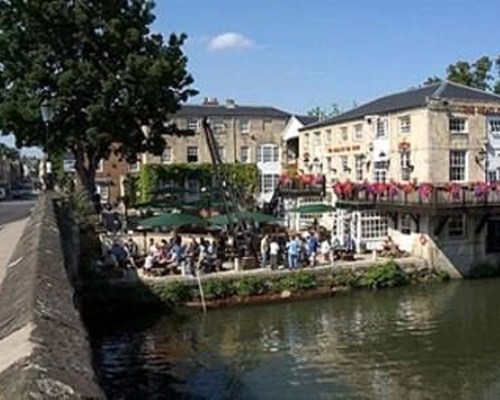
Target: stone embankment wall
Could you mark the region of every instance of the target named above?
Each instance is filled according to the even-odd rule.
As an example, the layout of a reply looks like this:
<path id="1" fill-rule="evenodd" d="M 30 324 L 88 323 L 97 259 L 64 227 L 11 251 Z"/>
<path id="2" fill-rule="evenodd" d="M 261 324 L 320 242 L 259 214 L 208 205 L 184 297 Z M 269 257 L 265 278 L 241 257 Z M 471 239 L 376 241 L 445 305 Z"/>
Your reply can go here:
<path id="1" fill-rule="evenodd" d="M 66 257 L 77 252 L 76 246 L 70 249 L 66 246 L 74 246 L 72 235 L 67 232 L 61 233 L 56 214 L 56 200 L 54 195 L 42 195 L 37 204 L 13 255 L 8 265 L 5 278 L 0 289 L 0 399 L 47 399 L 54 398 L 74 399 L 81 398 L 98 399 L 104 396 L 97 382 L 92 366 L 91 353 L 86 331 L 76 307 L 74 290 L 69 277 L 74 269 L 77 257 Z M 70 225 L 64 222 L 65 230 Z"/>

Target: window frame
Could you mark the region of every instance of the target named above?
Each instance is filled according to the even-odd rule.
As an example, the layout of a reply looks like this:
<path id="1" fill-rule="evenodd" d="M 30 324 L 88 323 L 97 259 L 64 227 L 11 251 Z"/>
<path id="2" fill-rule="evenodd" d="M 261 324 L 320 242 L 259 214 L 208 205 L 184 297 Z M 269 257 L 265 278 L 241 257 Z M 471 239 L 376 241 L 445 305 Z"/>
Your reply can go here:
<path id="1" fill-rule="evenodd" d="M 186 124 L 188 130 L 192 130 L 196 132 L 199 130 L 199 119 L 195 117 L 191 117 L 187 119 Z"/>
<path id="2" fill-rule="evenodd" d="M 363 124 L 361 123 L 357 123 L 359 124 L 355 124 L 353 128 L 354 130 L 354 135 L 353 133 L 354 140 L 362 140 L 363 138 Z"/>
<path id="3" fill-rule="evenodd" d="M 249 163 L 251 162 L 250 157 L 250 147 L 248 146 L 242 146 L 240 147 L 240 151 L 239 158 L 241 163 Z M 246 154 L 245 161 L 243 155 L 243 150 L 246 150 Z"/>
<path id="4" fill-rule="evenodd" d="M 488 133 L 496 136 L 500 136 L 500 118 L 493 118 L 488 120 Z"/>
<path id="5" fill-rule="evenodd" d="M 401 180 L 404 181 L 410 181 L 411 179 L 411 172 L 410 168 L 411 164 L 411 151 L 401 151 L 400 154 L 400 160 Z"/>
<path id="6" fill-rule="evenodd" d="M 387 217 L 382 216 L 375 212 L 369 212 L 363 212 L 360 217 L 361 231 L 360 229 L 361 240 L 380 240 L 387 237 L 388 231 L 388 222 Z"/>
<path id="7" fill-rule="evenodd" d="M 364 159 L 363 155 L 358 154 L 354 156 L 354 162 L 355 176 L 355 180 L 359 182 L 363 181 L 364 177 Z"/>
<path id="8" fill-rule="evenodd" d="M 348 139 L 348 127 L 346 126 L 344 126 L 340 128 L 340 132 L 341 138 L 343 141 L 347 141 Z"/>
<path id="9" fill-rule="evenodd" d="M 466 117 L 449 117 L 448 122 L 448 127 L 450 134 L 459 135 L 467 134 L 468 132 L 468 118 Z M 462 121 L 463 123 L 463 129 L 458 130 L 452 127 L 453 122 L 457 122 L 458 121 Z"/>
<path id="10" fill-rule="evenodd" d="M 195 163 L 199 162 L 199 151 L 198 146 L 196 146 L 192 145 L 194 146 L 187 146 L 186 151 L 186 162 L 189 163 Z M 193 150 L 194 148 L 196 152 L 196 156 L 195 156 L 192 154 L 190 154 L 190 150 Z M 196 160 L 190 160 L 190 157 L 196 157 Z"/>
<path id="11" fill-rule="evenodd" d="M 279 163 L 280 159 L 279 145 L 272 143 L 264 143 L 257 146 L 257 163 Z M 270 157 L 265 157 L 266 151 L 270 151 Z"/>
<path id="12" fill-rule="evenodd" d="M 400 228 L 399 230 L 401 234 L 405 235 L 409 235 L 412 233 L 413 227 L 412 219 L 409 214 L 402 214 L 400 218 Z"/>
<path id="13" fill-rule="evenodd" d="M 270 193 L 274 192 L 279 182 L 279 174 L 275 174 L 263 173 L 264 174 L 260 174 L 259 182 L 260 186 L 260 193 Z"/>
<path id="14" fill-rule="evenodd" d="M 249 134 L 251 130 L 251 123 L 250 119 L 246 118 L 247 119 L 239 119 L 238 122 L 239 130 L 241 134 Z"/>
<path id="15" fill-rule="evenodd" d="M 168 164 L 173 162 L 173 158 L 172 147 L 170 146 L 165 146 L 165 147 L 160 157 L 162 164 Z M 169 153 L 169 155 L 168 160 L 165 156 L 165 153 L 168 151 Z"/>
<path id="16" fill-rule="evenodd" d="M 387 117 L 380 117 L 376 119 L 375 132 L 375 137 L 378 138 L 384 138 L 388 137 L 388 121 Z"/>
<path id="17" fill-rule="evenodd" d="M 411 133 L 411 116 L 409 115 L 404 115 L 406 116 L 401 116 L 399 119 L 399 123 L 400 133 L 404 134 Z"/>
<path id="18" fill-rule="evenodd" d="M 140 171 L 140 167 L 141 163 L 139 159 L 136 159 L 138 160 L 134 163 L 128 163 L 128 172 L 133 173 L 139 172 Z"/>
<path id="19" fill-rule="evenodd" d="M 463 149 L 453 149 L 449 151 L 449 182 L 467 182 L 467 174 L 468 160 L 467 162 L 468 151 Z M 454 165 L 453 161 L 458 159 L 459 154 L 461 157 L 463 154 L 463 165 Z M 463 174 L 463 178 L 457 178 L 455 176 Z"/>

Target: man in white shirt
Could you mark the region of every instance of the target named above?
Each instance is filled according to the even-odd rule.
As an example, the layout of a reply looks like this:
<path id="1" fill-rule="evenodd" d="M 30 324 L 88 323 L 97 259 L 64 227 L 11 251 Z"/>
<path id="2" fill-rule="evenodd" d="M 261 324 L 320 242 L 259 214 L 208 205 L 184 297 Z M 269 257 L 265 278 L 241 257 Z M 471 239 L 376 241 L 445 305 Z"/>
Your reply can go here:
<path id="1" fill-rule="evenodd" d="M 278 243 L 276 238 L 272 238 L 269 248 L 270 256 L 270 265 L 272 270 L 273 270 L 277 269 L 278 265 L 278 260 L 280 248 L 279 243 Z"/>

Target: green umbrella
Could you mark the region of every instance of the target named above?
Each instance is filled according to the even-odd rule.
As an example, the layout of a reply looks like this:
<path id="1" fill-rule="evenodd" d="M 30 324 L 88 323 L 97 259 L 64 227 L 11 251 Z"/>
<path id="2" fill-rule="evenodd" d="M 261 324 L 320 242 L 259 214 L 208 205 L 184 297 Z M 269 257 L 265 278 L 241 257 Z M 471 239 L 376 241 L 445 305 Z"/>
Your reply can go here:
<path id="1" fill-rule="evenodd" d="M 290 210 L 290 212 L 294 212 L 304 214 L 309 214 L 322 213 L 331 212 L 335 210 L 333 206 L 325 204 L 319 203 L 314 203 L 312 204 L 306 204 Z"/>
<path id="2" fill-rule="evenodd" d="M 241 220 L 248 220 L 253 222 L 264 223 L 277 223 L 281 222 L 281 219 L 274 217 L 274 216 L 258 212 L 242 211 L 238 215 Z M 234 216 L 220 215 L 209 219 L 209 222 L 214 225 L 228 225 L 235 222 Z"/>
<path id="3" fill-rule="evenodd" d="M 202 218 L 195 215 L 192 215 L 180 213 L 171 213 L 169 214 L 165 214 L 145 219 L 138 222 L 138 226 L 153 228 L 157 227 L 162 228 L 173 228 L 188 225 L 202 226 L 206 226 L 207 222 Z"/>

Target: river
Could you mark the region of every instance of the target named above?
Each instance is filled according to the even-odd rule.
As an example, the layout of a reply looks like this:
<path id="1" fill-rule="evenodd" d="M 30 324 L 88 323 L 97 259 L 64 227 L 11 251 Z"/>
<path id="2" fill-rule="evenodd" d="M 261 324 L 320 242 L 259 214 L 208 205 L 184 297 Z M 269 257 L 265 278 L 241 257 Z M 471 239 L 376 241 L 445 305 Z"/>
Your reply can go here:
<path id="1" fill-rule="evenodd" d="M 176 398 L 199 399 L 494 399 L 500 398 L 500 279 L 404 287 L 375 292 L 362 290 L 328 299 L 210 311 L 207 315 L 195 314 L 189 317 L 175 319 L 170 316 L 136 318 L 130 321 L 110 323 L 92 329 L 94 356 L 104 388 L 110 399 L 172 399 Z"/>

